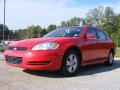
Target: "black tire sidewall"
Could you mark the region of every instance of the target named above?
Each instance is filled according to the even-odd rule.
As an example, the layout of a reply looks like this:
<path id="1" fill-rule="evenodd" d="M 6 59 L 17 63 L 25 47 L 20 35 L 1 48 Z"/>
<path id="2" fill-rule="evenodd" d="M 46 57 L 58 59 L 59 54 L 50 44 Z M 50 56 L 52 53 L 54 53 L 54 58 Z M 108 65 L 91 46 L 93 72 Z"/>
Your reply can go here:
<path id="1" fill-rule="evenodd" d="M 108 59 L 105 63 L 105 65 L 110 66 L 112 66 L 114 63 L 114 59 L 113 60 L 111 64 L 110 57 L 111 53 L 113 55 L 113 59 L 114 57 L 114 56 L 113 52 L 110 51 L 108 58 Z"/>
<path id="2" fill-rule="evenodd" d="M 109 61 L 108 59 L 110 65 L 113 65 L 114 63 L 114 59 L 112 60 L 112 64 L 110 60 L 110 56 L 112 53 L 113 58 L 115 57 L 114 56 L 112 52 L 109 53 L 109 59 L 108 57 Z"/>
<path id="3" fill-rule="evenodd" d="M 62 69 L 62 73 L 66 76 L 72 76 L 76 74 L 79 70 L 80 64 L 80 59 L 79 61 L 80 57 L 79 54 L 74 50 L 70 50 L 64 55 L 63 60 Z M 67 59 L 69 55 L 70 55 L 73 54 L 77 57 L 77 66 L 76 70 L 72 73 L 68 71 L 67 64 Z"/>

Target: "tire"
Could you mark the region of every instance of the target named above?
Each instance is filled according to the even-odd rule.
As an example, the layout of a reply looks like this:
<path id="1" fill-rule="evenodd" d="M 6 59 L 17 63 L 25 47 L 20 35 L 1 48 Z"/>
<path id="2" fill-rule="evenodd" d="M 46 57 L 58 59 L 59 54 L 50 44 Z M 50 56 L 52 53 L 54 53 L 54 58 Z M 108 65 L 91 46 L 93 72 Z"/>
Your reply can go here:
<path id="1" fill-rule="evenodd" d="M 114 55 L 112 51 L 110 51 L 108 58 L 108 59 L 109 60 L 105 61 L 105 65 L 110 66 L 112 66 L 114 63 Z"/>
<path id="2" fill-rule="evenodd" d="M 80 66 L 80 57 L 78 53 L 74 50 L 70 49 L 72 50 L 70 50 L 64 55 L 63 60 L 63 61 L 61 69 L 61 73 L 65 76 L 71 76 L 75 75 L 78 71 Z"/>

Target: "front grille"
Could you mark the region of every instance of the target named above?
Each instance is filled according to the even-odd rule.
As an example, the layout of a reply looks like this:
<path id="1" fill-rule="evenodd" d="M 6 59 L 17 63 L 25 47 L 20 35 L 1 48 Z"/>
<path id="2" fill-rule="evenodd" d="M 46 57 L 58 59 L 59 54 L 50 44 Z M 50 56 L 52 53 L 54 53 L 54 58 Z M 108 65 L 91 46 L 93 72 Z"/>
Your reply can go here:
<path id="1" fill-rule="evenodd" d="M 28 50 L 27 49 L 26 47 L 9 47 L 8 50 L 22 50 L 20 51 L 24 50 Z"/>
<path id="2" fill-rule="evenodd" d="M 6 56 L 6 62 L 13 64 L 21 64 L 22 62 L 22 57 L 18 57 L 10 56 Z"/>

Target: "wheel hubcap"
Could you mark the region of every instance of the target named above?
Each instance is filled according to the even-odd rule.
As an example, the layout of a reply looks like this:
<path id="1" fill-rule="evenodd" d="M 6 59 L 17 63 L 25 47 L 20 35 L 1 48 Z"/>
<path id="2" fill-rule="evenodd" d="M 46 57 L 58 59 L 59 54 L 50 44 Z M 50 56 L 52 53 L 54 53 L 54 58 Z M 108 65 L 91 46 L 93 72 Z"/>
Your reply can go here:
<path id="1" fill-rule="evenodd" d="M 109 60 L 110 63 L 113 63 L 114 59 L 113 55 L 114 54 L 110 53 Z"/>
<path id="2" fill-rule="evenodd" d="M 77 59 L 76 55 L 72 54 L 68 56 L 67 61 L 67 68 L 70 73 L 76 72 L 75 71 L 77 67 L 78 62 Z"/>

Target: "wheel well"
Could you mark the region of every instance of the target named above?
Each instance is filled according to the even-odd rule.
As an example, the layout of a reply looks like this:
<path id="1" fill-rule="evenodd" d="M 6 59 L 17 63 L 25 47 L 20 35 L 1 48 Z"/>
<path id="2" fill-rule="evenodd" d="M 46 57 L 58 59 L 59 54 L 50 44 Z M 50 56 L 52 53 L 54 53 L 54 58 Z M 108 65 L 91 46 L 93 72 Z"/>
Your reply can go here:
<path id="1" fill-rule="evenodd" d="M 111 52 L 112 52 L 114 56 L 115 54 L 115 52 L 113 48 L 111 48 L 110 51 Z"/>
<path id="2" fill-rule="evenodd" d="M 74 46 L 73 46 L 71 47 L 70 47 L 66 50 L 64 55 L 68 52 L 70 51 L 68 50 L 75 50 L 78 54 L 80 58 L 81 61 L 82 59 L 82 53 L 78 47 Z"/>

